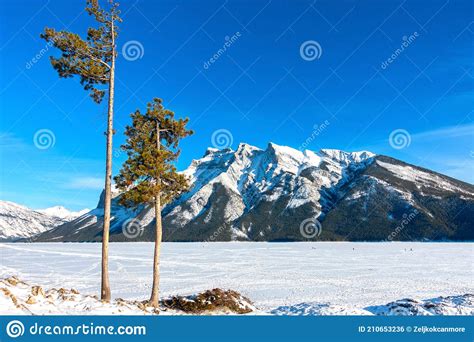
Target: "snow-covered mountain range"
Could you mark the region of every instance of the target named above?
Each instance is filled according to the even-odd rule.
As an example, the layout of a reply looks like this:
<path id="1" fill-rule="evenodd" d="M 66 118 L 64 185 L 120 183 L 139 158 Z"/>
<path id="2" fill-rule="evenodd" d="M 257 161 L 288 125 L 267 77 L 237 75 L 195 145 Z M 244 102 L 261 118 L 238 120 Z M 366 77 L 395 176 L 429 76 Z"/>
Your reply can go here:
<path id="1" fill-rule="evenodd" d="M 85 209 L 78 212 L 72 212 L 61 206 L 57 206 L 40 210 L 34 210 L 12 202 L 4 201 L 0 201 L 0 241 L 10 241 L 22 238 L 29 238 L 57 226 L 74 219 L 90 211 L 89 209 Z"/>
<path id="2" fill-rule="evenodd" d="M 376 155 L 366 151 L 354 152 L 326 149 L 316 152 L 307 150 L 303 151 L 271 143 L 264 149 L 241 143 L 235 151 L 231 149 L 208 149 L 202 158 L 193 161 L 184 172 L 190 179 L 191 189 L 163 209 L 164 241 L 215 241 L 238 240 L 269 241 L 330 240 L 474 240 L 474 186 L 431 171 L 414 166 L 389 157 Z M 119 193 L 115 193 L 112 211 L 111 241 L 149 240 L 153 239 L 153 208 L 145 205 L 131 211 L 117 204 Z M 103 205 L 101 199 L 96 209 L 78 218 L 37 236 L 36 241 L 99 241 L 101 237 Z"/>

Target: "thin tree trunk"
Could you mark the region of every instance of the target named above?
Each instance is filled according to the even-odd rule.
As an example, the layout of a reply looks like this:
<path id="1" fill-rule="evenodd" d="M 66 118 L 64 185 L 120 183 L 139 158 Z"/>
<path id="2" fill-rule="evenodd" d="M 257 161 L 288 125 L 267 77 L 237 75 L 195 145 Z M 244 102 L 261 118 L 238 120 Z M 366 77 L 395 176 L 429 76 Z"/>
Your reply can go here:
<path id="1" fill-rule="evenodd" d="M 153 279 L 152 292 L 150 300 L 150 305 L 156 308 L 160 307 L 159 306 L 159 291 L 160 273 L 159 269 L 161 248 L 162 234 L 161 206 L 160 196 L 158 194 L 155 198 L 155 245 L 154 252 L 153 275 Z"/>
<path id="2" fill-rule="evenodd" d="M 113 127 L 114 84 L 115 62 L 115 48 L 114 25 L 112 21 L 111 33 L 112 35 L 112 52 L 110 72 L 109 89 L 107 128 L 106 138 L 107 142 L 106 151 L 106 170 L 105 185 L 104 208 L 103 236 L 102 243 L 102 268 L 101 291 L 101 299 L 104 301 L 109 302 L 111 298 L 111 294 L 108 270 L 108 248 L 111 211 L 111 189 L 112 167 L 112 149 Z"/>
<path id="3" fill-rule="evenodd" d="M 162 237 L 162 229 L 161 208 L 161 204 L 160 193 L 158 192 L 155 197 L 155 245 L 154 252 L 153 275 L 153 279 L 152 292 L 150 300 L 150 305 L 156 308 L 160 307 L 159 306 L 159 285 L 160 277 L 159 268 L 161 247 Z M 156 131 L 157 136 L 156 138 L 157 150 L 159 151 L 161 147 L 160 138 L 160 129 L 158 121 L 156 123 Z M 161 180 L 157 180 L 158 185 Z"/>

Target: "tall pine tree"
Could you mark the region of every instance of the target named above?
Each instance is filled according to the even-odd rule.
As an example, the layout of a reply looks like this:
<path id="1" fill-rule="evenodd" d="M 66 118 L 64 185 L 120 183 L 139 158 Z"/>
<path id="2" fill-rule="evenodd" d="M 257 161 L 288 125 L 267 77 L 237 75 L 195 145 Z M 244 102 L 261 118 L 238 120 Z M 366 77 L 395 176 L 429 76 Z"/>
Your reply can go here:
<path id="1" fill-rule="evenodd" d="M 157 309 L 159 305 L 159 282 L 160 278 L 159 267 L 162 233 L 162 227 L 161 210 L 162 206 L 180 194 L 189 187 L 185 176 L 178 173 L 174 164 L 180 153 L 178 146 L 181 139 L 192 134 L 186 127 L 188 119 L 175 119 L 173 112 L 164 108 L 161 99 L 156 98 L 148 104 L 146 112 L 142 114 L 139 110 L 131 114 L 132 120 L 132 126 L 127 126 L 125 132 L 127 139 L 122 148 L 127 154 L 128 158 L 124 163 L 120 172 L 115 178 L 115 182 L 120 189 L 125 191 L 121 196 L 120 201 L 124 206 L 133 207 L 144 203 L 153 204 L 155 209 L 155 239 L 152 292 L 149 304 Z"/>
<path id="2" fill-rule="evenodd" d="M 106 93 L 108 93 L 108 109 L 106 139 L 106 165 L 103 233 L 102 246 L 102 265 L 101 300 L 110 301 L 111 296 L 108 272 L 108 248 L 111 208 L 112 149 L 113 123 L 114 88 L 115 62 L 117 54 L 116 50 L 117 24 L 121 22 L 120 13 L 117 3 L 109 0 L 106 9 L 99 6 L 98 0 L 87 0 L 86 11 L 97 21 L 97 27 L 88 27 L 86 39 L 81 38 L 78 34 L 66 31 L 57 31 L 52 28 L 46 28 L 40 36 L 63 52 L 59 58 L 50 57 L 51 64 L 58 73 L 59 77 L 68 78 L 79 75 L 81 83 L 86 91 L 89 91 L 92 98 L 98 105 L 102 101 Z"/>

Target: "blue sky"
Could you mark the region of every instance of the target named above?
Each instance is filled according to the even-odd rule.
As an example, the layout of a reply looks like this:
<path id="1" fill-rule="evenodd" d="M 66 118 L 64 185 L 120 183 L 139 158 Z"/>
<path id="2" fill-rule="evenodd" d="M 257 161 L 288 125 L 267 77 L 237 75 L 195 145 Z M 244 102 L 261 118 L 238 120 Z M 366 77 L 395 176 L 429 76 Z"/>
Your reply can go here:
<path id="1" fill-rule="evenodd" d="M 118 170 L 125 157 L 118 151 L 130 113 L 155 97 L 163 98 L 166 106 L 180 116 L 188 116 L 195 135 L 183 141 L 179 168 L 184 169 L 193 158 L 199 158 L 212 143 L 213 132 L 220 129 L 229 130 L 233 148 L 241 141 L 264 148 L 269 141 L 298 148 L 310 137 L 307 149 L 336 148 L 350 151 L 365 150 L 387 155 L 474 183 L 473 44 L 474 39 L 473 4 L 470 0 L 430 1 L 306 1 L 120 1 L 124 18 L 118 42 L 120 55 L 117 64 L 114 172 Z M 57 53 L 38 37 L 45 26 L 70 30 L 83 34 L 93 22 L 83 11 L 85 1 L 23 1 L 2 2 L 0 28 L 1 88 L 0 92 L 1 124 L 0 128 L 1 162 L 0 199 L 13 201 L 35 208 L 42 208 L 60 204 L 72 209 L 95 207 L 103 182 L 105 143 L 106 106 L 93 104 L 76 79 L 59 79 L 49 63 L 48 56 Z M 128 61 L 122 54 L 122 48 L 128 41 L 140 48 L 140 58 Z M 389 142 L 390 133 L 401 129 L 411 142 L 395 148 Z M 301 54 L 300 46 L 310 41 L 317 42 L 318 56 L 312 60 L 310 55 Z M 39 149 L 33 141 L 44 129 L 54 141 Z M 204 65 L 216 54 L 214 62 Z M 313 129 L 327 122 L 323 129 Z M 227 41 L 229 46 L 219 53 Z"/>

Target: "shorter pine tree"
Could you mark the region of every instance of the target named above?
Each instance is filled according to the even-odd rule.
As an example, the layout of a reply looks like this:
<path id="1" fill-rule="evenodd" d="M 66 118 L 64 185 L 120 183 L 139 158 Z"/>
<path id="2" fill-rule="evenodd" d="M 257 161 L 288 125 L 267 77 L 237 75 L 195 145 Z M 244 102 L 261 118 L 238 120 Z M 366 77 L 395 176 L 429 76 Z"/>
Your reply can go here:
<path id="1" fill-rule="evenodd" d="M 159 267 L 162 236 L 161 207 L 188 189 L 188 183 L 185 176 L 178 173 L 174 164 L 180 153 L 178 146 L 181 139 L 194 133 L 186 128 L 189 118 L 175 120 L 173 112 L 164 108 L 161 99 L 155 98 L 147 107 L 146 113 L 142 113 L 138 110 L 131 114 L 132 120 L 132 126 L 127 126 L 125 133 L 127 139 L 122 148 L 127 154 L 128 158 L 124 163 L 119 174 L 115 179 L 117 186 L 124 191 L 119 202 L 128 207 L 135 207 L 143 203 L 153 204 L 155 209 L 155 240 L 152 293 L 150 299 L 150 305 L 158 309 L 159 304 L 159 282 L 160 278 Z"/>

